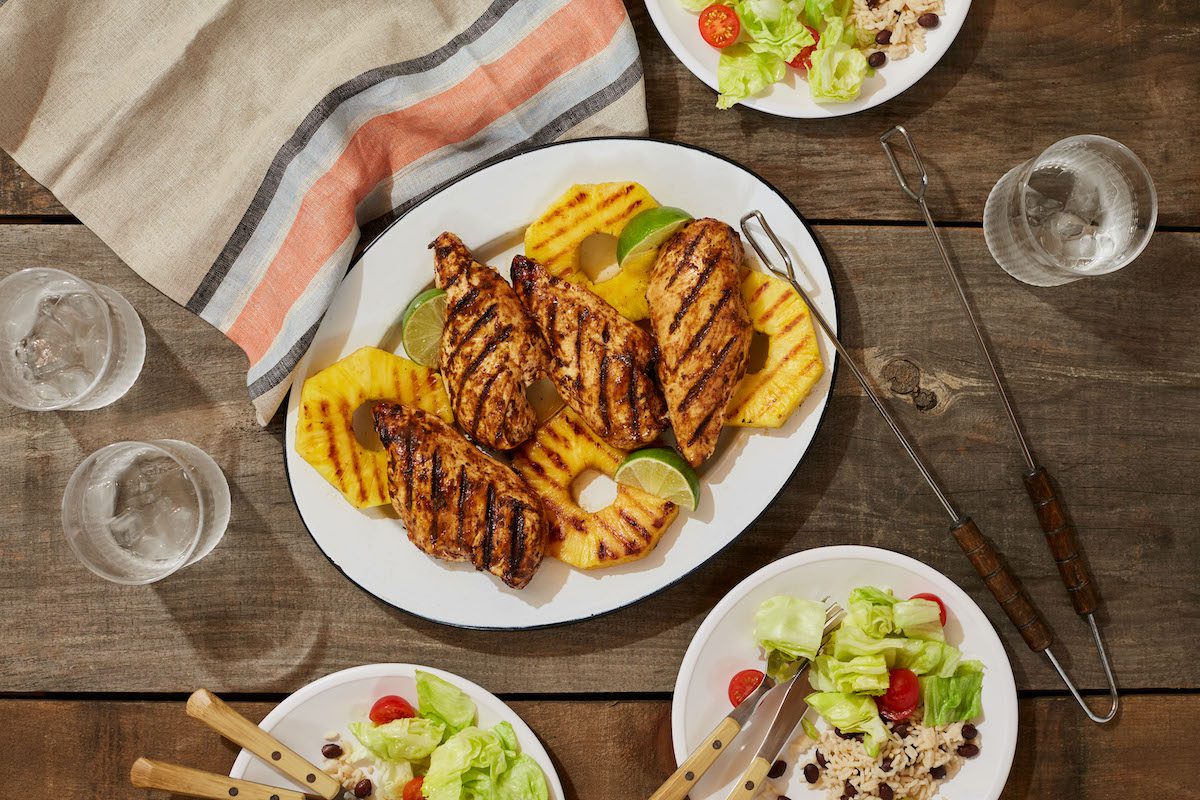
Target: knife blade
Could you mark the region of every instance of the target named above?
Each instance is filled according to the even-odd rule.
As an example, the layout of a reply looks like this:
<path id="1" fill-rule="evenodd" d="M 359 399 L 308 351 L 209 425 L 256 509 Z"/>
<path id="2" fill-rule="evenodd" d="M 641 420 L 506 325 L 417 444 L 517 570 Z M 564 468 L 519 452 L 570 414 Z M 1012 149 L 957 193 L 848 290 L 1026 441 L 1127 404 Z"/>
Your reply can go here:
<path id="1" fill-rule="evenodd" d="M 805 698 L 811 691 L 808 676 L 808 664 L 791 680 L 775 688 L 786 687 L 785 695 L 772 721 L 766 737 L 754 758 L 729 795 L 727 800 L 750 800 L 759 794 L 769 771 L 779 755 L 792 739 L 794 732 L 808 708 Z"/>

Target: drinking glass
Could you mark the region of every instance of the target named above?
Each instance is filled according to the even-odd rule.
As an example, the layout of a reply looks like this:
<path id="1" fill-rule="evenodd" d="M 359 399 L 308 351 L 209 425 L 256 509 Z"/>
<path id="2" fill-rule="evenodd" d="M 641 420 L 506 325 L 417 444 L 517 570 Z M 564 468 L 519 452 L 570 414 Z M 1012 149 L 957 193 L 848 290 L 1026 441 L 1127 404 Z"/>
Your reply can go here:
<path id="1" fill-rule="evenodd" d="M 62 512 L 64 534 L 75 555 L 94 573 L 118 584 L 144 584 L 158 581 L 209 554 L 223 536 L 230 518 L 230 496 L 227 482 L 217 463 L 205 452 L 190 443 L 174 440 L 156 440 L 148 442 L 127 441 L 110 444 L 87 457 L 70 477 L 63 497 Z"/>
<path id="2" fill-rule="evenodd" d="M 91 410 L 111 404 L 127 392 L 141 371 L 145 353 L 145 334 L 135 309 L 118 293 L 108 287 L 88 282 L 64 271 L 50 268 L 29 268 L 12 273 L 0 281 L 0 399 L 25 410 Z"/>
<path id="3" fill-rule="evenodd" d="M 1157 213 L 1157 199 L 1154 185 L 1144 165 L 1130 149 L 1110 138 L 1084 134 L 1059 141 L 1037 156 L 1013 168 L 992 188 L 984 210 L 984 232 L 987 245 L 998 264 L 1014 278 L 1034 286 L 1053 286 L 1122 269 L 1141 253 L 1154 230 Z"/>

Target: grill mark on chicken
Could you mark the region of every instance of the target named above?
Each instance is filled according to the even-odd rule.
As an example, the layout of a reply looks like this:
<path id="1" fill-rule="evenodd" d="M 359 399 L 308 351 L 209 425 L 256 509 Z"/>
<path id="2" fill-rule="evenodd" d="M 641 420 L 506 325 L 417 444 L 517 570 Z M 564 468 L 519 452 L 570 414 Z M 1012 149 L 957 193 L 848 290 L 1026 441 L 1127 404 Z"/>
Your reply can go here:
<path id="1" fill-rule="evenodd" d="M 509 563 L 510 569 L 509 574 L 511 574 L 511 565 L 521 563 L 524 557 L 526 533 L 525 528 L 524 504 L 514 499 L 510 504 L 511 511 L 509 537 Z"/>
<path id="2" fill-rule="evenodd" d="M 575 359 L 578 363 L 582 354 L 582 342 L 584 327 L 590 313 L 588 309 L 581 309 L 577 316 L 577 322 L 575 342 Z M 578 370 L 575 377 L 575 384 L 577 389 L 582 389 L 582 370 Z"/>
<path id="3" fill-rule="evenodd" d="M 465 522 L 465 507 L 470 491 L 470 485 L 467 473 L 467 467 L 465 464 L 461 467 L 458 481 L 459 483 L 459 490 L 457 508 L 457 524 L 456 533 L 457 543 L 461 549 L 464 545 L 462 535 Z"/>
<path id="4" fill-rule="evenodd" d="M 438 521 L 438 513 L 445 508 L 445 498 L 442 491 L 442 483 L 443 479 L 440 449 L 435 448 L 432 457 L 430 488 L 431 501 L 434 512 L 431 533 L 431 542 L 436 543 L 440 534 L 440 529 Z"/>
<path id="5" fill-rule="evenodd" d="M 697 281 L 683 297 L 680 305 L 675 314 L 669 329 L 669 333 L 674 333 L 708 281 L 716 266 L 719 258 L 719 254 L 711 254 L 704 262 L 704 268 Z"/>
<path id="6" fill-rule="evenodd" d="M 626 363 L 628 371 L 627 402 L 630 409 L 631 417 L 635 422 L 641 419 L 638 410 L 638 402 L 636 378 L 636 365 L 634 355 L 630 352 L 626 352 L 619 358 Z"/>
<path id="7" fill-rule="evenodd" d="M 609 356 L 607 350 L 610 333 L 609 324 L 606 322 L 602 331 L 601 338 L 605 348 L 599 364 L 598 387 L 598 395 L 597 400 L 603 424 L 604 434 L 610 434 L 612 429 L 609 404 L 609 390 L 608 385 L 609 381 L 608 366 Z"/>
<path id="8" fill-rule="evenodd" d="M 496 372 L 491 374 L 485 383 L 480 393 L 470 430 L 472 438 L 477 437 L 479 426 L 483 413 L 485 404 L 494 384 L 500 373 Z"/>
<path id="9" fill-rule="evenodd" d="M 736 342 L 738 337 L 731 337 L 721 349 L 712 363 L 704 370 L 696 381 L 688 390 L 680 404 L 680 411 L 686 410 L 697 397 L 705 385 L 719 368 Z"/>
<path id="10" fill-rule="evenodd" d="M 711 423 L 719 409 L 715 405 L 702 419 L 700 423 L 697 425 L 696 429 L 688 439 L 688 444 L 693 445 L 699 440 L 706 430 L 709 424 Z"/>
<path id="11" fill-rule="evenodd" d="M 496 516 L 496 498 L 494 485 L 489 483 L 486 492 L 485 519 L 485 528 L 481 546 L 481 564 L 484 569 L 490 568 L 492 561 Z"/>
<path id="12" fill-rule="evenodd" d="M 486 343 L 482 351 L 477 355 L 463 372 L 460 378 L 457 391 L 461 392 L 466 381 L 471 379 L 475 370 L 498 346 L 509 338 L 513 329 L 513 325 L 505 325 Z"/>
<path id="13" fill-rule="evenodd" d="M 709 316 L 706 320 L 697 330 L 690 341 L 688 346 L 684 353 L 684 358 L 689 353 L 695 350 L 706 337 L 711 329 L 718 315 L 728 302 L 732 296 L 732 289 L 725 289 L 718 300 L 713 306 Z"/>
<path id="14" fill-rule="evenodd" d="M 443 364 L 444 371 L 450 371 L 462 349 L 481 329 L 495 318 L 498 312 L 497 305 L 493 303 L 475 320 L 467 331 L 461 336 L 448 357 Z"/>
<path id="15" fill-rule="evenodd" d="M 692 238 L 685 247 L 680 257 L 676 263 L 675 269 L 669 278 L 666 284 L 667 288 L 670 288 L 691 259 L 700 242 L 704 236 L 704 231 L 700 230 Z"/>
<path id="16" fill-rule="evenodd" d="M 405 502 L 406 508 L 411 509 L 412 505 L 413 491 L 414 454 L 413 452 L 414 444 L 412 432 L 409 430 L 406 432 L 404 444 L 404 460 L 403 475 L 406 489 L 405 498 Z"/>
<path id="17" fill-rule="evenodd" d="M 447 315 L 456 315 L 462 312 L 474 302 L 478 298 L 480 291 L 478 287 L 471 287 L 450 309 Z"/>

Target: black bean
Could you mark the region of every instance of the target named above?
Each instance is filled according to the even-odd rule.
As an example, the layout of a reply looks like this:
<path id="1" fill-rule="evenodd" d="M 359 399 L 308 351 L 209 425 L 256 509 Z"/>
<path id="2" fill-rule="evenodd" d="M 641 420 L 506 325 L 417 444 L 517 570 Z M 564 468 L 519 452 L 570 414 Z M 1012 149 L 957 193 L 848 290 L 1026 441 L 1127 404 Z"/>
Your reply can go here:
<path id="1" fill-rule="evenodd" d="M 880 68 L 887 62 L 887 56 L 883 52 L 877 51 L 870 54 L 867 59 L 867 62 L 870 67 L 876 69 Z"/>
<path id="2" fill-rule="evenodd" d="M 917 18 L 917 22 L 920 27 L 928 29 L 936 27 L 939 23 L 939 18 L 937 14 L 931 12 L 927 12 L 922 14 Z"/>
<path id="3" fill-rule="evenodd" d="M 861 733 L 846 733 L 835 727 L 835 732 L 838 737 L 847 740 L 863 741 L 865 735 Z"/>
<path id="4" fill-rule="evenodd" d="M 358 798 L 366 798 L 372 793 L 372 782 L 368 779 L 365 778 L 356 783 L 353 789 L 353 794 Z"/>
<path id="5" fill-rule="evenodd" d="M 343 749 L 336 743 L 329 742 L 323 745 L 321 749 L 321 752 L 324 757 L 331 759 L 335 759 L 339 757 L 343 754 Z"/>
<path id="6" fill-rule="evenodd" d="M 842 797 L 845 798 L 854 798 L 858 793 L 857 789 L 852 785 L 849 779 L 846 779 L 844 783 L 844 789 Z"/>
<path id="7" fill-rule="evenodd" d="M 880 784 L 876 792 L 881 800 L 894 800 L 894 790 L 887 784 Z"/>
<path id="8" fill-rule="evenodd" d="M 824 768 L 827 764 L 827 760 L 818 749 L 815 754 L 817 764 L 820 768 Z"/>
<path id="9" fill-rule="evenodd" d="M 819 777 L 819 770 L 816 764 L 809 763 L 804 767 L 803 772 L 806 781 L 811 784 L 815 784 Z"/>
<path id="10" fill-rule="evenodd" d="M 893 728 L 893 732 L 901 739 L 907 738 L 909 731 L 909 727 L 905 722 L 897 725 Z"/>
<path id="11" fill-rule="evenodd" d="M 768 778 L 775 779 L 781 777 L 785 772 L 787 768 L 786 762 L 782 760 L 776 760 L 768 772 Z"/>
<path id="12" fill-rule="evenodd" d="M 930 769 L 930 776 L 936 780 L 941 780 L 945 778 L 946 774 L 946 768 L 943 766 L 936 766 Z"/>
<path id="13" fill-rule="evenodd" d="M 960 745 L 957 749 L 957 754 L 965 758 L 971 758 L 975 756 L 980 752 L 980 748 L 976 744 L 967 743 Z"/>
<path id="14" fill-rule="evenodd" d="M 890 43 L 892 33 L 890 29 L 882 29 L 875 36 L 875 42 L 880 45 L 886 45 Z"/>
<path id="15" fill-rule="evenodd" d="M 880 765 L 880 769 L 884 772 L 889 772 L 892 770 L 893 762 L 893 758 L 889 756 L 884 758 L 883 758 Z"/>
<path id="16" fill-rule="evenodd" d="M 961 730 L 963 738 L 967 740 L 971 740 L 975 738 L 978 732 L 976 727 L 972 723 L 967 723 L 963 725 Z"/>

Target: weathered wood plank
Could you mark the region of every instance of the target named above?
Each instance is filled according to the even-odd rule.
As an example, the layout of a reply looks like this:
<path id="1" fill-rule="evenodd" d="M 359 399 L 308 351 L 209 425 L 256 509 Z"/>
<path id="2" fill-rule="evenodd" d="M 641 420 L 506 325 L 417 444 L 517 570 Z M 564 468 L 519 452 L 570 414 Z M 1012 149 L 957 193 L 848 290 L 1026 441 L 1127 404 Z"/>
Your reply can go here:
<path id="1" fill-rule="evenodd" d="M 568 629 L 503 634 L 455 630 L 412 618 L 361 593 L 322 557 L 298 518 L 284 475 L 281 425 L 257 429 L 243 387 L 244 357 L 236 347 L 141 281 L 83 228 L 74 226 L 0 226 L 0 259 L 5 272 L 34 263 L 65 267 L 124 292 L 146 320 L 149 347 L 146 370 L 130 395 L 107 409 L 85 414 L 0 411 L 0 525 L 1 691 L 179 691 L 203 684 L 217 691 L 282 691 L 341 667 L 372 661 L 416 661 L 457 671 L 500 692 L 669 691 L 686 645 L 706 611 L 748 573 L 783 555 L 819 545 L 862 543 L 904 551 L 947 573 L 978 600 L 1008 644 L 1022 689 L 1058 688 L 1049 666 L 1026 652 L 947 535 L 944 515 L 845 370 L 839 374 L 827 419 L 811 451 L 779 497 L 738 541 L 686 580 L 647 602 Z M 1032 442 L 1060 483 L 1107 603 L 1102 613 L 1119 678 L 1125 687 L 1200 687 L 1193 645 L 1200 633 L 1200 593 L 1196 580 L 1200 535 L 1200 328 L 1192 324 L 1200 286 L 1196 270 L 1200 234 L 1158 234 L 1142 260 L 1115 276 L 1043 291 L 1016 284 L 989 261 L 979 230 L 965 229 L 948 236 L 998 353 Z M 850 345 L 904 389 L 901 359 L 911 362 L 932 409 L 920 412 L 912 398 L 896 396 L 900 416 L 962 505 L 1002 547 L 1074 657 L 1069 662 L 1083 685 L 1099 688 L 1102 679 L 1053 567 L 1020 482 L 1018 451 L 980 368 L 961 315 L 923 229 L 835 226 L 818 228 L 839 289 L 843 330 Z M 230 532 L 212 556 L 154 587 L 118 587 L 95 578 L 75 562 L 60 533 L 59 502 L 68 475 L 84 455 L 114 440 L 137 438 L 186 438 L 212 453 L 230 478 L 234 507 Z"/>
<path id="2" fill-rule="evenodd" d="M 1200 39 L 1200 27 L 1187 0 L 976 0 L 952 49 L 917 86 L 881 107 L 840 119 L 804 121 L 781 119 L 743 108 L 718 113 L 713 93 L 674 58 L 649 20 L 641 0 L 629 4 L 643 55 L 652 135 L 708 147 L 746 164 L 780 187 L 807 216 L 822 219 L 918 220 L 916 208 L 895 186 L 876 139 L 890 125 L 903 121 L 921 146 L 933 180 L 929 203 L 938 218 L 979 221 L 987 192 L 1003 172 L 1060 138 L 1079 133 L 1106 134 L 1132 147 L 1147 164 L 1159 190 L 1161 225 L 1200 225 L 1200 154 L 1190 115 L 1182 110 L 1200 106 L 1200 63 L 1193 57 Z M 65 214 L 50 194 L 0 154 L 0 214 Z"/>
<path id="3" fill-rule="evenodd" d="M 1200 696 L 1128 696 L 1119 720 L 1103 728 L 1085 722 L 1070 698 L 1022 699 L 1017 752 L 1003 798 L 1112 798 L 1116 786 L 1121 797 L 1200 797 L 1193 774 L 1179 767 L 1200 758 Z M 128 783 L 128 767 L 140 755 L 227 773 L 238 751 L 206 728 L 185 717 L 181 702 L 138 702 L 2 700 L 0 708 L 6 723 L 0 730 L 0 751 L 8 754 L 6 775 L 10 784 L 51 797 L 155 798 L 167 795 L 134 789 Z M 558 701 L 515 701 L 510 704 L 535 731 L 551 755 L 569 799 L 646 798 L 673 769 L 669 701 Z M 235 708 L 253 719 L 261 719 L 273 705 L 268 703 L 234 703 Z M 1163 721 L 1170 719 L 1169 741 L 1165 747 Z"/>

